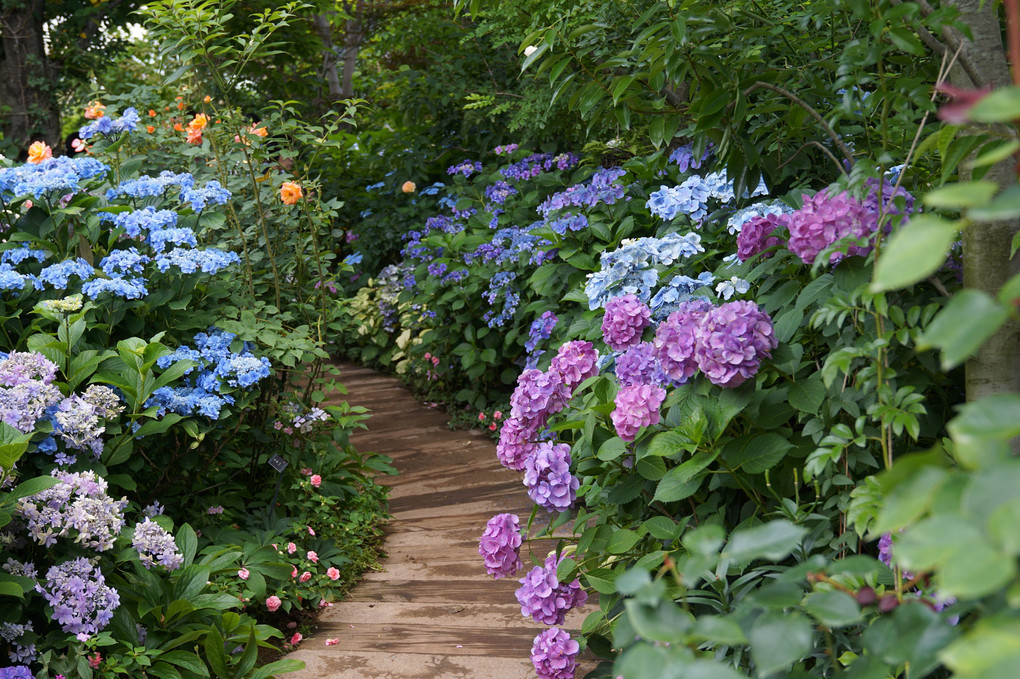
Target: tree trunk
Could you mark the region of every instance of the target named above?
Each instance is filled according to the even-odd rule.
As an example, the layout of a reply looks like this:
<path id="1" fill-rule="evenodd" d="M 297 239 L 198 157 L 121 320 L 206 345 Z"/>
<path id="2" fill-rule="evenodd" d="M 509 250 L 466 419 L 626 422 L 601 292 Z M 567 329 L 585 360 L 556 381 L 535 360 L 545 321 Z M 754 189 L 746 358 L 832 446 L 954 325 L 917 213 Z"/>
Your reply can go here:
<path id="1" fill-rule="evenodd" d="M 43 37 L 44 15 L 44 0 L 27 0 L 21 4 L 0 3 L 0 96 L 0 128 L 5 142 L 14 145 L 22 154 L 32 141 L 45 140 L 58 154 L 63 148 L 59 110 L 52 92 L 55 82 L 54 68 L 45 52 Z"/>
<path id="2" fill-rule="evenodd" d="M 963 233 L 964 286 L 984 291 L 994 297 L 1009 278 L 1020 272 L 1020 261 L 1009 257 L 1013 237 L 1020 228 L 1020 219 L 971 224 Z M 966 395 L 968 401 L 1004 392 L 1020 392 L 1020 325 L 1010 322 L 990 338 L 966 365 Z M 993 88 L 1010 85 L 1010 74 L 1001 37 L 1001 27 L 994 4 L 985 0 L 955 0 L 954 4 L 960 9 L 962 21 L 972 30 L 973 40 L 965 40 L 965 49 L 979 73 Z M 1016 183 L 1016 160 L 1011 158 L 992 167 L 984 177 L 1006 187 Z M 964 88 L 975 88 L 963 69 L 957 68 L 951 74 L 952 84 Z M 964 165 L 960 172 L 961 181 L 970 181 L 973 172 Z"/>
<path id="3" fill-rule="evenodd" d="M 350 12 L 351 2 L 345 3 L 349 17 L 346 23 L 346 36 L 343 55 L 342 94 L 343 98 L 350 98 L 354 96 L 353 85 L 353 77 L 359 51 L 365 37 L 365 0 L 356 0 L 353 7 L 354 11 Z"/>
<path id="4" fill-rule="evenodd" d="M 338 73 L 338 68 L 339 59 L 335 49 L 332 37 L 332 27 L 329 17 L 322 13 L 312 15 L 315 27 L 323 43 L 323 67 L 324 75 L 328 85 L 330 105 L 344 97 Z"/>

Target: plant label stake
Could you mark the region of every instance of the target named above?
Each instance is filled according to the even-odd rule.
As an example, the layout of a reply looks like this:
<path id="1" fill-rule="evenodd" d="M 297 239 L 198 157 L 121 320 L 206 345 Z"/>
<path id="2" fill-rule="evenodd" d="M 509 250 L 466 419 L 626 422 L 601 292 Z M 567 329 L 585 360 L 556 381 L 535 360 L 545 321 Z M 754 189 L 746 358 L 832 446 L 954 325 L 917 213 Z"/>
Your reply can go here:
<path id="1" fill-rule="evenodd" d="M 275 515 L 275 507 L 281 485 L 283 472 L 290 464 L 279 455 L 273 455 L 268 461 L 269 465 L 278 472 L 278 476 L 272 500 L 270 506 L 270 519 Z"/>

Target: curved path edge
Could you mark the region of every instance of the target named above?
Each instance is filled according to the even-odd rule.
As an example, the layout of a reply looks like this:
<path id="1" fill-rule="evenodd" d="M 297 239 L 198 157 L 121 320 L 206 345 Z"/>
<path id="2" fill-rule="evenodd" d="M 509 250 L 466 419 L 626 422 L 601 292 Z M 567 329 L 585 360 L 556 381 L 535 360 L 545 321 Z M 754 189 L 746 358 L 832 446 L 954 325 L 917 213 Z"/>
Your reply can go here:
<path id="1" fill-rule="evenodd" d="M 513 592 L 519 586 L 514 577 L 495 581 L 487 575 L 477 552 L 479 538 L 488 519 L 500 512 L 518 513 L 524 523 L 531 509 L 520 474 L 503 469 L 496 458 L 494 443 L 478 431 L 449 431 L 445 414 L 420 406 L 395 378 L 358 366 L 340 363 L 341 380 L 349 393 L 332 397 L 371 410 L 367 430 L 357 430 L 351 441 L 359 450 L 380 452 L 391 457 L 400 474 L 380 480 L 391 487 L 390 508 L 393 517 L 386 530 L 382 571 L 367 573 L 346 599 L 321 614 L 318 630 L 288 656 L 306 662 L 305 670 L 281 676 L 296 679 L 534 679 L 536 675 L 529 658 L 533 640 L 543 627 L 522 616 Z M 569 614 L 565 627 L 576 632 L 592 605 Z M 335 646 L 324 645 L 331 638 L 339 640 Z"/>

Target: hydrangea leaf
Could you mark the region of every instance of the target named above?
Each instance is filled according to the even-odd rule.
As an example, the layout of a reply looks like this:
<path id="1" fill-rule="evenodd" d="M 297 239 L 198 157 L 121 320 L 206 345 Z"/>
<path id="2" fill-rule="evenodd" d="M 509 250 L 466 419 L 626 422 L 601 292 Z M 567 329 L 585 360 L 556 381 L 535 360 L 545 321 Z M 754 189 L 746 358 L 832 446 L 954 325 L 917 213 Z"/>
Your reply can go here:
<path id="1" fill-rule="evenodd" d="M 836 628 L 854 624 L 861 619 L 861 610 L 854 598 L 844 592 L 832 590 L 810 593 L 805 599 L 802 605 L 805 611 L 829 628 Z"/>
<path id="2" fill-rule="evenodd" d="M 813 642 L 812 626 L 809 620 L 798 614 L 775 611 L 764 614 L 755 621 L 750 633 L 751 655 L 759 674 L 764 676 L 787 668 L 810 652 Z"/>
<path id="3" fill-rule="evenodd" d="M 987 294 L 979 290 L 963 289 L 956 293 L 947 305 L 933 320 L 926 331 L 918 340 L 918 349 L 937 347 L 942 350 L 942 368 L 947 370 L 960 364 L 973 354 L 1009 317 L 1009 309 L 998 303 Z"/>
<path id="4" fill-rule="evenodd" d="M 917 215 L 894 234 L 879 255 L 874 278 L 870 287 L 872 292 L 879 292 L 901 288 L 917 282 L 932 274 L 943 264 L 950 246 L 957 236 L 960 225 L 932 215 Z"/>
<path id="5" fill-rule="evenodd" d="M 722 554 L 733 561 L 742 562 L 757 558 L 764 558 L 776 561 L 783 559 L 799 546 L 801 540 L 809 531 L 784 519 L 770 522 L 756 527 L 742 529 L 734 532 Z"/>

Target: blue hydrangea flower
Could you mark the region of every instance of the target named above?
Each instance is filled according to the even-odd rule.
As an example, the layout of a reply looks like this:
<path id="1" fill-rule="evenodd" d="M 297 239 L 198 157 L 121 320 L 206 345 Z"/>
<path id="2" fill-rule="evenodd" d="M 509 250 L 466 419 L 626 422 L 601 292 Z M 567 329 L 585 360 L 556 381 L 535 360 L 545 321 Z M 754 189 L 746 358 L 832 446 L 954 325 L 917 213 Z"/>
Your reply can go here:
<path id="1" fill-rule="evenodd" d="M 72 158 L 61 156 L 47 159 L 37 164 L 27 163 L 21 166 L 0 169 L 0 197 L 9 202 L 15 198 L 30 195 L 37 199 L 54 192 L 61 195 L 78 191 L 82 181 L 106 174 L 110 168 L 95 159 L 86 157 Z"/>
<path id="2" fill-rule="evenodd" d="M 82 282 L 87 281 L 94 277 L 95 273 L 94 268 L 85 259 L 77 258 L 64 261 L 44 268 L 38 276 L 39 281 L 48 284 L 54 288 L 63 290 L 67 288 L 70 276 L 77 276 Z"/>
<path id="3" fill-rule="evenodd" d="M 117 188 L 109 189 L 106 193 L 107 200 L 113 200 L 121 196 L 136 198 L 161 196 L 172 186 L 190 189 L 194 184 L 194 177 L 189 173 L 176 174 L 170 171 L 164 171 L 157 177 L 143 175 L 131 180 L 122 181 Z"/>
<path id="4" fill-rule="evenodd" d="M 208 204 L 220 205 L 224 204 L 230 199 L 231 195 L 230 191 L 226 189 L 216 180 L 210 180 L 204 188 L 198 189 L 190 187 L 183 188 L 181 192 L 181 202 L 190 202 L 192 207 L 197 212 L 201 212 Z"/>
<path id="5" fill-rule="evenodd" d="M 240 263 L 240 258 L 236 253 L 210 248 L 198 250 L 177 247 L 165 254 L 158 254 L 155 260 L 157 267 L 161 272 L 165 272 L 171 267 L 175 267 L 185 274 L 191 274 L 198 270 L 208 274 L 213 274 L 230 265 Z"/>
<path id="6" fill-rule="evenodd" d="M 49 257 L 49 253 L 44 250 L 38 249 L 32 249 L 28 243 L 22 243 L 21 245 L 4 251 L 0 254 L 0 263 L 4 263 L 16 266 L 28 259 L 34 259 L 39 262 L 43 262 Z"/>

